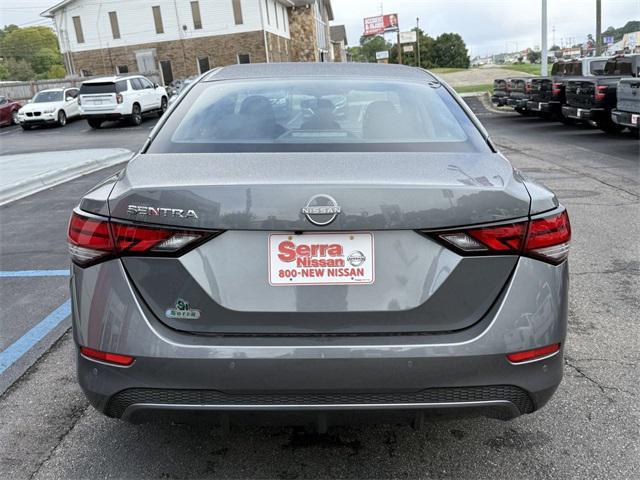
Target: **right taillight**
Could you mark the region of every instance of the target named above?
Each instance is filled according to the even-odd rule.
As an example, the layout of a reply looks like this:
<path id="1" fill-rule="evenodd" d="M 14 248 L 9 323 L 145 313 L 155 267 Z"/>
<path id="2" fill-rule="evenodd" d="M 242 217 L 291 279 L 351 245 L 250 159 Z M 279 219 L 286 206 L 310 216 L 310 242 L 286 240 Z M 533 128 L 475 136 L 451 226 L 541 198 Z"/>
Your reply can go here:
<path id="1" fill-rule="evenodd" d="M 561 93 L 561 91 L 562 83 L 554 82 L 552 86 L 552 95 L 555 97 L 559 96 Z"/>
<path id="2" fill-rule="evenodd" d="M 521 222 L 470 228 L 461 230 L 430 233 L 453 247 L 462 254 L 475 255 L 520 255 L 532 257 L 554 264 L 559 264 L 568 257 L 571 234 L 571 227 L 566 210 L 558 213 Z"/>
<path id="3" fill-rule="evenodd" d="M 103 218 L 85 216 L 74 211 L 71 217 L 68 230 L 68 244 L 71 257 L 74 262 L 81 266 L 88 266 L 107 259 L 119 256 L 162 255 L 173 255 L 185 253 L 187 249 L 194 246 L 206 238 L 213 236 L 216 232 L 206 232 L 144 226 L 135 224 L 129 224 Z"/>
<path id="4" fill-rule="evenodd" d="M 124 98 L 122 94 L 118 93 L 116 96 L 117 102 L 118 104 L 122 104 L 124 102 Z"/>

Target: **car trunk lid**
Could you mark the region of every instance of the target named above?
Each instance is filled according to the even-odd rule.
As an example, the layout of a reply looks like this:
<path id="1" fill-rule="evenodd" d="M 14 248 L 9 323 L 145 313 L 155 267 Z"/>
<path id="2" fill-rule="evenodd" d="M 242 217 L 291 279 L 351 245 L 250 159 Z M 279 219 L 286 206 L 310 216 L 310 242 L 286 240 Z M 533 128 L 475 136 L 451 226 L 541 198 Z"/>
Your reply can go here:
<path id="1" fill-rule="evenodd" d="M 463 257 L 420 231 L 527 218 L 530 201 L 527 190 L 508 162 L 500 154 L 422 153 L 319 153 L 269 154 L 179 154 L 141 155 L 132 161 L 113 189 L 109 203 L 112 218 L 191 229 L 221 230 L 225 232 L 177 258 L 125 257 L 123 263 L 141 299 L 159 320 L 177 330 L 213 335 L 353 335 L 408 334 L 451 331 L 467 328 L 483 318 L 502 292 L 516 264 L 518 256 Z M 328 284 L 322 279 L 303 285 L 274 286 L 270 280 L 273 236 L 310 243 L 346 244 L 370 235 L 374 280 L 366 284 Z M 334 222 L 325 227 L 310 223 L 301 210 L 317 194 L 331 195 L 341 209 Z M 132 207 L 164 209 L 150 215 Z"/>

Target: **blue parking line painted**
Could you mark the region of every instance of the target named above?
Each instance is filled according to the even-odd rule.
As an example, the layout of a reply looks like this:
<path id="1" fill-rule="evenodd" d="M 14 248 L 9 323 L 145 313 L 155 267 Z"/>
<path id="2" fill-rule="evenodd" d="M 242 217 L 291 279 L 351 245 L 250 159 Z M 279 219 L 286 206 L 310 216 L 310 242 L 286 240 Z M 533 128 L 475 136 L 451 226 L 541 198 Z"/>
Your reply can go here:
<path id="1" fill-rule="evenodd" d="M 24 271 L 0 271 L 0 278 L 6 278 L 29 277 L 40 277 L 63 276 L 67 277 L 71 274 L 69 270 L 28 270 Z"/>
<path id="2" fill-rule="evenodd" d="M 0 353 L 0 375 L 32 348 L 49 333 L 71 314 L 71 300 L 66 301 L 28 331 L 21 337 Z"/>

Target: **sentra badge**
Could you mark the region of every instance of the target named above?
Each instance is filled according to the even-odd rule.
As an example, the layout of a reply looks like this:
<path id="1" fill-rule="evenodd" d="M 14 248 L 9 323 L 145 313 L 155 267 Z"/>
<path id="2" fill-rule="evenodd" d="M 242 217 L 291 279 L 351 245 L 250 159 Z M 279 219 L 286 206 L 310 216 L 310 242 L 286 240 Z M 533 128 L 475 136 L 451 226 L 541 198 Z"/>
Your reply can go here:
<path id="1" fill-rule="evenodd" d="M 190 308 L 189 304 L 185 301 L 179 298 L 176 302 L 175 307 L 166 310 L 165 315 L 167 318 L 176 319 L 184 319 L 195 320 L 200 318 L 200 310 Z"/>
<path id="2" fill-rule="evenodd" d="M 198 219 L 199 217 L 195 211 L 191 209 L 180 209 L 174 208 L 154 207 L 146 206 L 128 205 L 127 210 L 127 214 L 131 215 L 146 216 L 156 216 L 180 218 L 189 218 Z"/>

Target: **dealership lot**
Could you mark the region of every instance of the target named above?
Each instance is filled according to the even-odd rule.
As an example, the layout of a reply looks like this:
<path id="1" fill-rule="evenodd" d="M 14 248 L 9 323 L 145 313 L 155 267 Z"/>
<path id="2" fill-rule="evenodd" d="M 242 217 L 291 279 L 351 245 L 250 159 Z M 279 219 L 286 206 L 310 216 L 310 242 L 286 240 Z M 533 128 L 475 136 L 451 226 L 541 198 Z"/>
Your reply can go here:
<path id="1" fill-rule="evenodd" d="M 571 262 L 571 294 L 565 380 L 547 408 L 509 423 L 486 419 L 429 419 L 421 432 L 405 426 L 367 426 L 334 428 L 324 435 L 309 434 L 297 429 L 235 427 L 225 436 L 219 429 L 201 425 L 129 425 L 103 417 L 90 408 L 75 383 L 72 341 L 67 333 L 33 367 L 0 398 L 0 478 L 144 477 L 149 478 L 313 478 L 448 477 L 461 478 L 520 477 L 524 478 L 585 477 L 631 478 L 640 468 L 638 384 L 640 284 L 638 254 L 640 186 L 639 142 L 629 134 L 607 135 L 597 130 L 488 110 L 476 99 L 468 100 L 501 149 L 521 171 L 551 187 L 570 211 L 574 233 Z M 1 352 L 67 303 L 65 226 L 71 209 L 85 190 L 119 168 L 115 167 L 77 179 L 0 208 L 2 250 L 0 256 L 2 314 Z M 63 129 L 42 129 L 24 133 L 13 128 L 0 130 L 0 154 L 70 148 L 74 143 L 84 148 L 119 147 L 137 150 L 155 121 L 149 119 L 139 128 L 112 126 L 92 132 L 85 122 L 73 122 Z M 0 375 L 0 387 L 21 372 L 69 325 L 66 319 Z"/>

